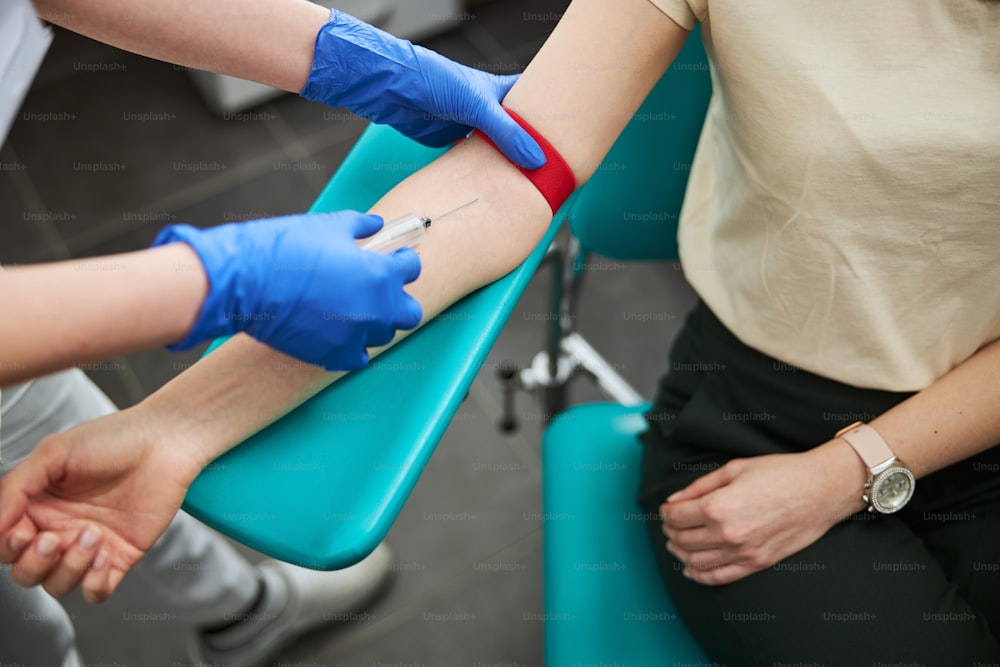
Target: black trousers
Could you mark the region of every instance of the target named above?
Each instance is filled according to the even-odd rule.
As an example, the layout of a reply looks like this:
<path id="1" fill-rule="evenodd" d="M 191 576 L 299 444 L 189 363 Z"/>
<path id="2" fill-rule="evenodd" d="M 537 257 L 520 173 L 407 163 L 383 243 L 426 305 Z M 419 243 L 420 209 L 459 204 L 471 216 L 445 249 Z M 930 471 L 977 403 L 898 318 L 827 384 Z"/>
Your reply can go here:
<path id="1" fill-rule="evenodd" d="M 919 480 L 913 500 L 899 513 L 880 517 L 862 512 L 838 524 L 813 545 L 766 570 L 725 586 L 704 586 L 681 576 L 681 565 L 665 548 L 659 520 L 649 520 L 648 529 L 664 581 L 684 621 L 712 659 L 729 667 L 781 665 L 975 667 L 1000 664 L 1000 448 L 994 448 Z M 838 429 L 858 420 L 868 421 L 906 398 L 908 394 L 858 389 L 792 367 L 745 346 L 701 303 L 688 319 L 671 352 L 669 372 L 662 378 L 645 435 L 640 504 L 654 518 L 665 497 L 733 458 L 802 451 L 828 441 Z"/>

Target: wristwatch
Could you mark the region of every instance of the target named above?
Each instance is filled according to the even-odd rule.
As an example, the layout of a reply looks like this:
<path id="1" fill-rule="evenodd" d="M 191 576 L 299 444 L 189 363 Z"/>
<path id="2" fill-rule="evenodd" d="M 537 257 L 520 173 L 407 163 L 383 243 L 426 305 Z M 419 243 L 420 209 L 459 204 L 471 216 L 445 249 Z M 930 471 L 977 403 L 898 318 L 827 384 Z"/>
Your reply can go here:
<path id="1" fill-rule="evenodd" d="M 864 488 L 862 499 L 868 506 L 868 511 L 886 514 L 897 512 L 905 506 L 914 493 L 915 479 L 911 471 L 897 459 L 895 455 L 875 429 L 862 422 L 856 422 L 837 432 L 836 436 L 846 441 L 855 451 L 869 470 L 869 479 Z"/>

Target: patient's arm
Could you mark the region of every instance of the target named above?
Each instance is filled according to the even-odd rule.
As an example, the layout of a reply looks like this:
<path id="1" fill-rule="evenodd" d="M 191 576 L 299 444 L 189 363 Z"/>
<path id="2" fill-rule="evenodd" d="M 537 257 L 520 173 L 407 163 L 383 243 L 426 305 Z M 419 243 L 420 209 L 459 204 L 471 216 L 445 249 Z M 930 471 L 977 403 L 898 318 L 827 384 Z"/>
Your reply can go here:
<path id="1" fill-rule="evenodd" d="M 242 335 L 231 340 L 136 407 L 52 438 L 0 483 L 0 562 L 18 561 L 12 575 L 22 584 L 44 583 L 56 595 L 67 591 L 85 576 L 84 591 L 90 600 L 103 599 L 159 534 L 183 499 L 184 491 L 205 464 L 298 405 L 337 377 L 297 362 Z M 576 0 L 505 102 L 546 137 L 567 160 L 581 184 L 588 178 L 678 51 L 687 34 L 646 0 Z M 543 197 L 509 162 L 480 140 L 473 137 L 399 185 L 371 209 L 388 219 L 407 212 L 433 214 L 477 198 L 476 203 L 433 225 L 420 249 L 424 273 L 408 289 L 423 305 L 426 321 L 471 291 L 508 273 L 532 251 L 551 222 L 551 211 Z M 133 446 L 144 454 L 126 457 L 135 470 L 122 475 L 122 460 L 108 462 L 108 483 L 86 494 L 66 486 L 80 469 L 95 477 L 100 461 L 116 455 L 101 453 L 101 431 L 119 448 Z M 50 554 L 38 554 L 38 530 L 57 535 L 60 546 Z M 76 540 L 85 524 L 100 526 L 102 540 L 84 547 Z M 133 434 L 134 446 L 122 441 L 122 428 Z M 100 567 L 88 570 L 98 552 Z M 137 490 L 136 483 L 157 479 Z"/>
<path id="2" fill-rule="evenodd" d="M 599 0 L 575 0 L 553 33 L 504 102 L 554 144 L 573 169 L 579 185 L 591 176 L 617 137 L 680 48 L 688 34 L 646 0 L 616 2 L 613 9 Z M 411 211 L 431 215 L 478 197 L 478 201 L 434 225 L 420 248 L 423 275 L 407 289 L 424 306 L 425 322 L 465 295 L 511 271 L 533 250 L 551 222 L 551 211 L 539 192 L 506 159 L 479 139 L 473 137 L 398 185 L 371 209 L 388 219 Z M 147 399 L 144 409 L 173 412 L 182 420 L 196 420 L 189 438 L 201 447 L 204 464 L 284 414 L 339 377 L 296 362 L 244 336 L 238 336 Z M 189 405 L 200 406 L 192 415 Z"/>

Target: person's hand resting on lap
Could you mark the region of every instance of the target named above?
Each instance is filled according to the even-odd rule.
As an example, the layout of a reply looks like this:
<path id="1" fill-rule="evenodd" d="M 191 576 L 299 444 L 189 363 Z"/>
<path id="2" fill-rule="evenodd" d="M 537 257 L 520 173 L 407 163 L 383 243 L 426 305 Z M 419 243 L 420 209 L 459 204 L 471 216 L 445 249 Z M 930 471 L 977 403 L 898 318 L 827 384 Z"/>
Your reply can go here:
<path id="1" fill-rule="evenodd" d="M 684 575 L 702 584 L 726 584 L 767 568 L 815 542 L 840 520 L 863 507 L 859 495 L 845 495 L 842 491 L 858 489 L 864 482 L 862 470 L 853 452 L 845 444 L 834 442 L 797 454 L 782 454 L 730 460 L 726 465 L 699 478 L 685 488 L 673 494 L 659 507 L 667 549 L 684 564 Z"/>
<path id="2" fill-rule="evenodd" d="M 817 541 L 837 522 L 864 508 L 861 498 L 868 470 L 844 439 L 836 438 L 801 453 L 734 459 L 721 468 L 703 476 L 671 496 L 659 507 L 667 549 L 685 565 L 684 573 L 698 583 L 713 585 L 728 584 L 771 566 Z M 894 452 L 918 478 L 993 447 L 1000 431 L 1000 415 L 995 408 L 1000 388 L 996 381 L 1000 360 L 1000 339 L 985 346 L 923 390 L 874 419 L 871 424 L 882 436 L 891 436 Z M 935 434 L 936 446 L 926 446 L 927 433 Z"/>

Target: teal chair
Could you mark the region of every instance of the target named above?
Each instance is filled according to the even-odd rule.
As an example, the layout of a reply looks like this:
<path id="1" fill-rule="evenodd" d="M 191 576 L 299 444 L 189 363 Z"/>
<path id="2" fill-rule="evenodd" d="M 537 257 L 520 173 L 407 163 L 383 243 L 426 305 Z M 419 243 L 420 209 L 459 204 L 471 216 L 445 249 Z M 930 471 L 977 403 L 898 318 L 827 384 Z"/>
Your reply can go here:
<path id="1" fill-rule="evenodd" d="M 622 259 L 668 259 L 676 257 L 675 226 L 688 172 L 672 168 L 691 161 L 711 89 L 700 38 L 695 35 L 645 103 L 590 182 L 565 203 L 534 253 L 512 273 L 466 298 L 361 371 L 349 375 L 207 467 L 191 487 L 183 506 L 188 512 L 231 537 L 273 557 L 317 569 L 334 569 L 353 564 L 372 551 L 388 532 L 521 293 L 548 252 L 562 223 L 568 219 L 574 238 L 565 273 L 574 296 L 589 250 Z M 576 407 L 559 416 L 547 429 L 543 440 L 545 557 L 546 664 L 555 667 L 589 664 L 658 665 L 706 660 L 678 619 L 660 584 L 634 500 L 639 451 L 635 435 L 643 427 L 641 398 L 632 389 L 624 403 Z M 366 209 L 394 185 L 441 153 L 418 145 L 383 127 L 369 127 L 314 205 L 313 210 Z M 583 341 L 566 326 L 555 326 L 553 354 L 566 354 L 565 340 Z M 655 225 L 638 215 L 634 225 L 623 221 L 622 210 L 659 212 L 668 220 Z M 556 309 L 564 313 L 573 300 L 558 296 Z M 624 387 L 608 376 L 609 387 Z M 600 366 L 596 353 L 585 355 Z"/>

